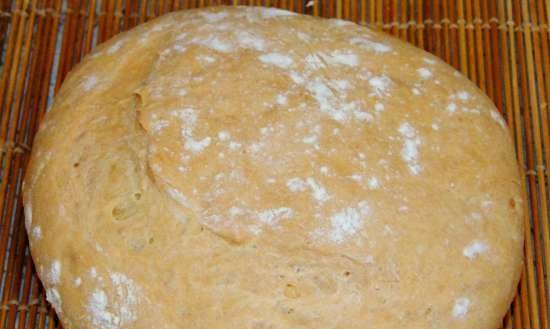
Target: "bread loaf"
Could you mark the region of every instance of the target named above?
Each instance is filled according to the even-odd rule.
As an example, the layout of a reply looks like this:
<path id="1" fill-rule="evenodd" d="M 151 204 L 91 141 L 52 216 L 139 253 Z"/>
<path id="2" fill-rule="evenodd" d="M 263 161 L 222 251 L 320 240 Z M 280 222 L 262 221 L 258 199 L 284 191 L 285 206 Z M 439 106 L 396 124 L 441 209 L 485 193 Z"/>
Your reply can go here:
<path id="1" fill-rule="evenodd" d="M 269 8 L 220 7 L 167 14 L 119 35 L 94 50 L 68 75 L 38 131 L 24 185 L 24 205 L 32 255 L 45 290 L 65 329 L 307 329 L 496 329 L 514 295 L 521 267 L 523 241 L 521 183 L 507 126 L 493 104 L 474 84 L 434 56 L 380 32 L 340 20 L 315 18 Z"/>

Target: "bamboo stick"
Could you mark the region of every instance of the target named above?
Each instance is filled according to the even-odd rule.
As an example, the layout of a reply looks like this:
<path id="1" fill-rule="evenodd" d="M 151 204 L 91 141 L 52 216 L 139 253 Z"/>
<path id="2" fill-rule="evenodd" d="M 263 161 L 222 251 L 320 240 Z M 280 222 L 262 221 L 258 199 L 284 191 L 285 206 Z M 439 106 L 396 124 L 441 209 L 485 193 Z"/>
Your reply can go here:
<path id="1" fill-rule="evenodd" d="M 349 7 L 350 9 L 350 16 L 347 18 L 350 19 L 352 21 L 357 23 L 358 21 L 358 1 L 351 1 L 351 3 Z"/>
<path id="2" fill-rule="evenodd" d="M 48 329 L 52 329 L 57 328 L 57 316 L 56 316 L 54 311 L 53 308 L 50 308 L 48 314 L 48 319 L 50 320 L 48 323 Z"/>
<path id="3" fill-rule="evenodd" d="M 482 1 L 480 10 L 481 12 L 480 24 L 482 27 L 483 33 L 482 37 L 484 44 L 483 56 L 479 61 L 483 61 L 484 68 L 484 72 L 483 80 L 485 78 L 486 92 L 491 99 L 496 103 L 496 99 L 494 91 L 493 78 L 494 73 L 493 70 L 493 66 L 491 60 L 493 57 L 493 44 L 496 41 L 491 38 L 491 33 L 493 29 L 493 23 L 490 22 L 489 17 L 491 17 L 489 11 L 489 5 L 486 1 Z"/>
<path id="4" fill-rule="evenodd" d="M 98 26 L 104 27 L 98 30 L 98 38 L 97 38 L 99 42 L 104 42 L 102 41 L 106 40 L 105 29 L 106 23 L 105 25 L 106 17 L 106 13 L 108 6 L 107 1 L 98 0 L 100 4 L 100 8 L 98 13 L 97 14 L 99 18 Z"/>
<path id="5" fill-rule="evenodd" d="M 408 41 L 408 29 L 406 28 L 408 21 L 408 17 L 407 2 L 402 0 L 400 2 L 401 6 L 400 7 L 400 24 L 399 29 L 400 33 L 399 37 L 404 41 Z"/>
<path id="6" fill-rule="evenodd" d="M 448 64 L 452 65 L 451 52 L 451 34 L 449 14 L 448 4 L 448 0 L 442 0 L 442 18 L 441 23 L 443 27 L 443 38 L 444 42 L 443 53 L 443 58 Z"/>
<path id="7" fill-rule="evenodd" d="M 397 37 L 399 37 L 399 13 L 398 0 L 392 0 L 390 12 L 391 12 L 391 26 L 389 31 L 388 32 Z"/>
<path id="8" fill-rule="evenodd" d="M 360 14 L 361 15 L 360 20 L 362 25 L 366 25 L 367 23 L 367 1 L 365 0 L 360 0 L 361 2 L 361 6 L 360 4 L 361 9 Z"/>
<path id="9" fill-rule="evenodd" d="M 464 0 L 464 14 L 465 42 L 467 57 L 466 56 L 467 63 L 467 67 L 466 69 L 468 73 L 469 79 L 479 86 L 479 82 L 476 67 L 476 50 L 474 42 L 474 26 L 472 16 L 472 0 Z"/>
<path id="10" fill-rule="evenodd" d="M 102 39 L 100 39 L 100 42 L 103 42 L 111 38 L 112 34 L 111 32 L 113 28 L 114 18 L 113 11 L 114 13 L 115 0 L 110 0 L 105 2 L 106 4 L 105 6 L 106 10 L 102 12 L 105 18 L 103 22 L 103 30 L 104 32 L 102 36 Z"/>
<path id="11" fill-rule="evenodd" d="M 57 93 L 63 80 L 58 77 L 64 77 L 64 76 L 68 70 L 69 65 L 68 62 L 70 61 L 68 53 L 70 53 L 73 46 L 73 37 L 74 33 L 73 28 L 73 12 L 72 5 L 74 1 L 68 1 L 68 7 L 65 16 L 65 21 L 63 29 L 63 33 L 60 56 L 59 57 L 59 64 L 57 70 L 57 80 L 55 86 L 55 92 Z"/>
<path id="12" fill-rule="evenodd" d="M 417 0 L 416 4 L 417 4 L 416 8 L 417 14 L 416 36 L 417 43 L 416 43 L 419 48 L 425 49 L 424 32 L 425 28 L 424 24 L 423 1 L 421 0 Z"/>
<path id="13" fill-rule="evenodd" d="M 320 14 L 320 3 L 319 5 L 320 0 L 312 0 L 314 1 L 313 4 L 313 15 L 315 16 L 319 16 Z"/>
<path id="14" fill-rule="evenodd" d="M 80 62 L 83 55 L 83 51 L 84 45 L 83 47 L 84 37 L 84 28 L 85 26 L 83 16 L 82 14 L 85 9 L 85 1 L 78 1 L 76 6 L 75 15 L 75 20 L 76 30 L 74 42 L 74 50 L 72 55 L 72 59 L 69 66 L 69 70 L 75 65 Z"/>
<path id="15" fill-rule="evenodd" d="M 122 7 L 122 0 L 117 0 L 115 5 L 114 14 L 113 33 L 113 35 L 119 33 L 121 28 Z"/>
<path id="16" fill-rule="evenodd" d="M 7 38 L 6 32 L 10 24 L 10 18 L 7 16 L 3 16 L 5 17 L 0 17 L 0 44 L 5 45 L 8 39 Z M 9 12 L 11 8 L 9 8 L 13 5 L 13 1 L 9 1 L 5 0 L 6 1 L 0 1 L 0 11 L 5 12 L 5 13 Z"/>
<path id="17" fill-rule="evenodd" d="M 30 295 L 32 299 L 32 303 L 29 307 L 28 316 L 28 321 L 25 322 L 25 324 L 20 326 L 20 329 L 32 328 L 36 328 L 36 324 L 37 318 L 40 308 L 40 299 L 38 298 L 40 290 L 40 286 L 38 280 L 36 276 L 34 266 L 31 257 L 28 257 L 29 268 L 29 272 L 32 273 L 31 280 L 31 290 Z"/>
<path id="18" fill-rule="evenodd" d="M 146 21 L 147 11 L 148 1 L 146 0 L 140 2 L 140 14 L 139 23 L 142 23 Z"/>
<path id="19" fill-rule="evenodd" d="M 477 71 L 477 82 L 479 87 L 487 94 L 487 89 L 485 76 L 485 72 L 484 49 L 487 48 L 487 43 L 484 44 L 483 40 L 482 27 L 481 10 L 481 6 L 478 0 L 473 0 L 473 4 L 470 8 L 471 15 L 473 13 L 472 19 L 473 23 L 472 40 L 471 46 L 475 53 L 475 62 L 478 66 L 473 68 Z M 472 64 L 474 65 L 474 60 Z"/>
<path id="20" fill-rule="evenodd" d="M 547 26 L 546 30 L 540 29 L 539 32 L 542 45 L 542 67 L 543 65 L 542 77 L 544 77 L 544 89 L 546 97 L 541 103 L 541 109 L 543 126 L 543 142 L 547 151 L 550 147 L 550 139 L 549 134 L 550 126 L 548 114 L 550 110 L 550 52 L 549 48 L 550 38 L 550 30 L 549 26 L 550 22 L 550 0 L 546 2 L 547 16 L 544 11 L 546 5 L 541 1 L 537 1 L 537 17 L 539 17 L 541 26 Z M 547 180 L 550 180 L 550 169 L 547 168 L 550 166 L 550 152 L 545 152 L 546 174 Z M 550 232 L 544 234 L 545 240 L 545 250 L 547 253 L 550 249 Z M 550 276 L 550 258 L 546 257 L 546 273 Z M 547 280 L 547 286 L 550 286 L 550 284 Z"/>
<path id="21" fill-rule="evenodd" d="M 435 55 L 439 57 L 439 58 L 443 58 L 442 47 L 441 48 L 442 38 L 442 27 L 440 13 L 440 5 L 439 0 L 434 0 L 433 10 L 434 28 L 434 45 Z"/>
<path id="22" fill-rule="evenodd" d="M 96 0 L 90 0 L 90 5 L 88 9 L 88 14 L 87 25 L 86 34 L 85 45 L 84 54 L 88 54 L 92 48 L 93 44 L 92 46 L 94 27 L 95 12 L 96 4 Z"/>
<path id="23" fill-rule="evenodd" d="M 7 272 L 11 276 L 6 276 L 5 286 L 9 289 L 7 293 L 11 300 L 18 300 L 20 288 L 22 271 L 23 257 L 21 257 L 19 252 L 24 249 L 26 242 L 27 243 L 24 225 L 24 221 L 18 220 L 20 221 L 16 221 L 15 226 L 12 243 L 12 248 L 8 265 Z M 16 305 L 11 305 L 8 316 L 8 328 L 14 328 L 16 323 L 16 318 L 18 314 L 18 310 Z M 15 213 L 15 218 L 22 218 L 22 207 L 18 207 L 12 206 Z M 12 183 L 16 182 L 18 178 L 15 174 L 11 179 Z M 15 200 L 16 189 L 12 187 L 13 199 Z M 15 160 L 20 164 L 21 160 L 21 156 L 18 156 Z M 12 282 L 7 282 L 9 277 Z M 20 171 L 21 167 L 18 168 Z"/>
<path id="24" fill-rule="evenodd" d="M 466 42 L 466 33 L 464 11 L 463 0 L 457 0 L 457 8 L 458 41 L 458 48 L 459 46 L 458 55 L 458 61 L 459 65 L 458 68 L 464 75 L 469 77 L 470 79 L 475 78 L 470 75 L 468 69 L 468 61 L 469 57 L 467 52 L 469 49 Z"/>
<path id="25" fill-rule="evenodd" d="M 7 111 L 8 105 L 3 106 L 1 105 L 9 103 L 5 100 L 5 96 L 7 92 L 8 85 L 10 80 L 11 70 L 3 69 L 2 72 L 2 79 L 0 85 L 0 112 L 2 116 L 2 120 L 0 124 L 0 128 L 5 126 L 5 120 L 7 120 Z M 23 22 L 23 18 L 21 15 L 13 13 L 11 17 L 11 29 L 8 38 L 9 41 L 16 40 L 23 37 L 19 35 L 20 26 Z M 13 42 L 9 42 L 6 50 L 4 62 L 4 68 L 9 68 L 14 65 L 11 65 L 14 55 L 15 50 L 17 50 L 17 41 Z M 22 0 L 16 0 L 15 6 L 15 10 L 21 10 L 22 6 Z M 2 140 L 5 140 L 3 135 L 0 131 L 0 136 L 2 136 Z"/>
<path id="26" fill-rule="evenodd" d="M 495 19 L 490 22 L 491 34 L 491 44 L 492 62 L 490 66 L 494 67 L 492 79 L 488 79 L 494 82 L 494 95 L 493 99 L 500 112 L 503 113 L 504 111 L 503 99 L 505 98 L 503 94 L 503 79 L 500 67 L 500 63 L 508 63 L 508 61 L 502 58 L 501 51 L 507 52 L 507 48 L 502 48 L 506 46 L 506 30 L 499 27 L 499 21 L 496 17 L 500 15 L 497 12 L 497 5 L 493 2 L 489 2 L 489 17 L 495 17 Z M 504 45 L 499 44 L 499 37 L 503 40 Z M 499 36 L 499 28 L 501 32 Z"/>

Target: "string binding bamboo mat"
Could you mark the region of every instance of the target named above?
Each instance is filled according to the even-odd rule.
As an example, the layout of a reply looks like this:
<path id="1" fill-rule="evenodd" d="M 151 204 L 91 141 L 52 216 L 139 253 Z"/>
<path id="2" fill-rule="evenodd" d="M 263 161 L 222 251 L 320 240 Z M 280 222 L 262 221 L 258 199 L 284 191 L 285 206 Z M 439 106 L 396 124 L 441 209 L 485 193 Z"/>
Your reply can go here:
<path id="1" fill-rule="evenodd" d="M 517 295 L 502 324 L 502 328 L 527 329 L 549 329 L 550 282 L 549 181 L 550 145 L 548 105 L 550 98 L 550 0 L 253 0 L 247 1 L 225 0 L 0 0 L 0 42 L 1 46 L 0 71 L 0 132 L 2 147 L 0 162 L 0 263 L 2 270 L 0 285 L 0 325 L 4 328 L 53 328 L 60 327 L 35 274 L 27 243 L 20 195 L 22 179 L 36 129 L 54 94 L 70 69 L 97 44 L 124 30 L 170 11 L 220 4 L 273 6 L 318 16 L 342 18 L 381 29 L 437 55 L 466 75 L 491 97 L 506 119 L 514 140 L 526 187 L 525 200 L 529 210 L 524 219 L 526 228 L 525 259 L 522 278 Z"/>

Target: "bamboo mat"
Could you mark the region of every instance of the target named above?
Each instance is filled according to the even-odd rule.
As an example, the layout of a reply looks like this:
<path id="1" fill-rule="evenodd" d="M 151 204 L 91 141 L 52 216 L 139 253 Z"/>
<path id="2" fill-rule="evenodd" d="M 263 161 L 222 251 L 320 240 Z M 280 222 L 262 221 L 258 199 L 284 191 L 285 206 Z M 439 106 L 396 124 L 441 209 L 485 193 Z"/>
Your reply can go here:
<path id="1" fill-rule="evenodd" d="M 525 264 L 517 296 L 503 322 L 502 328 L 527 329 L 549 329 L 550 262 L 549 203 L 550 123 L 548 113 L 550 94 L 550 26 L 550 0 L 249 0 L 142 0 L 0 0 L 0 42 L 2 50 L 0 62 L 0 132 L 2 147 L 0 166 L 0 206 L 1 212 L 0 249 L 0 264 L 2 268 L 0 291 L 0 323 L 3 328 L 55 328 L 59 326 L 54 313 L 44 298 L 44 293 L 36 277 L 27 244 L 20 195 L 22 179 L 37 126 L 52 97 L 69 70 L 98 43 L 108 39 L 115 34 L 168 11 L 219 4 L 233 4 L 274 6 L 318 16 L 342 18 L 381 29 L 437 55 L 466 75 L 491 97 L 506 119 L 513 136 L 526 188 L 526 202 L 529 210 L 524 219 L 526 227 Z"/>

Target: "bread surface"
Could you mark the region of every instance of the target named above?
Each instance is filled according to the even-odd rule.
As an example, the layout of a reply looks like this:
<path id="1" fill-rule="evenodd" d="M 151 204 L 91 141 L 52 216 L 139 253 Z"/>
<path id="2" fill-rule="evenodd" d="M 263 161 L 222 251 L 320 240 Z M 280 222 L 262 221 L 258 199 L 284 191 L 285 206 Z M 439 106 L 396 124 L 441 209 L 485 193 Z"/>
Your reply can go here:
<path id="1" fill-rule="evenodd" d="M 69 74 L 38 132 L 24 186 L 24 205 L 32 255 L 49 299 L 66 329 L 180 328 L 195 329 L 459 329 L 496 329 L 513 296 L 520 271 L 523 245 L 521 184 L 512 144 L 504 121 L 490 100 L 472 83 L 434 56 L 382 33 L 339 20 L 315 18 L 267 8 L 221 7 L 168 14 L 121 34 L 99 47 Z"/>

